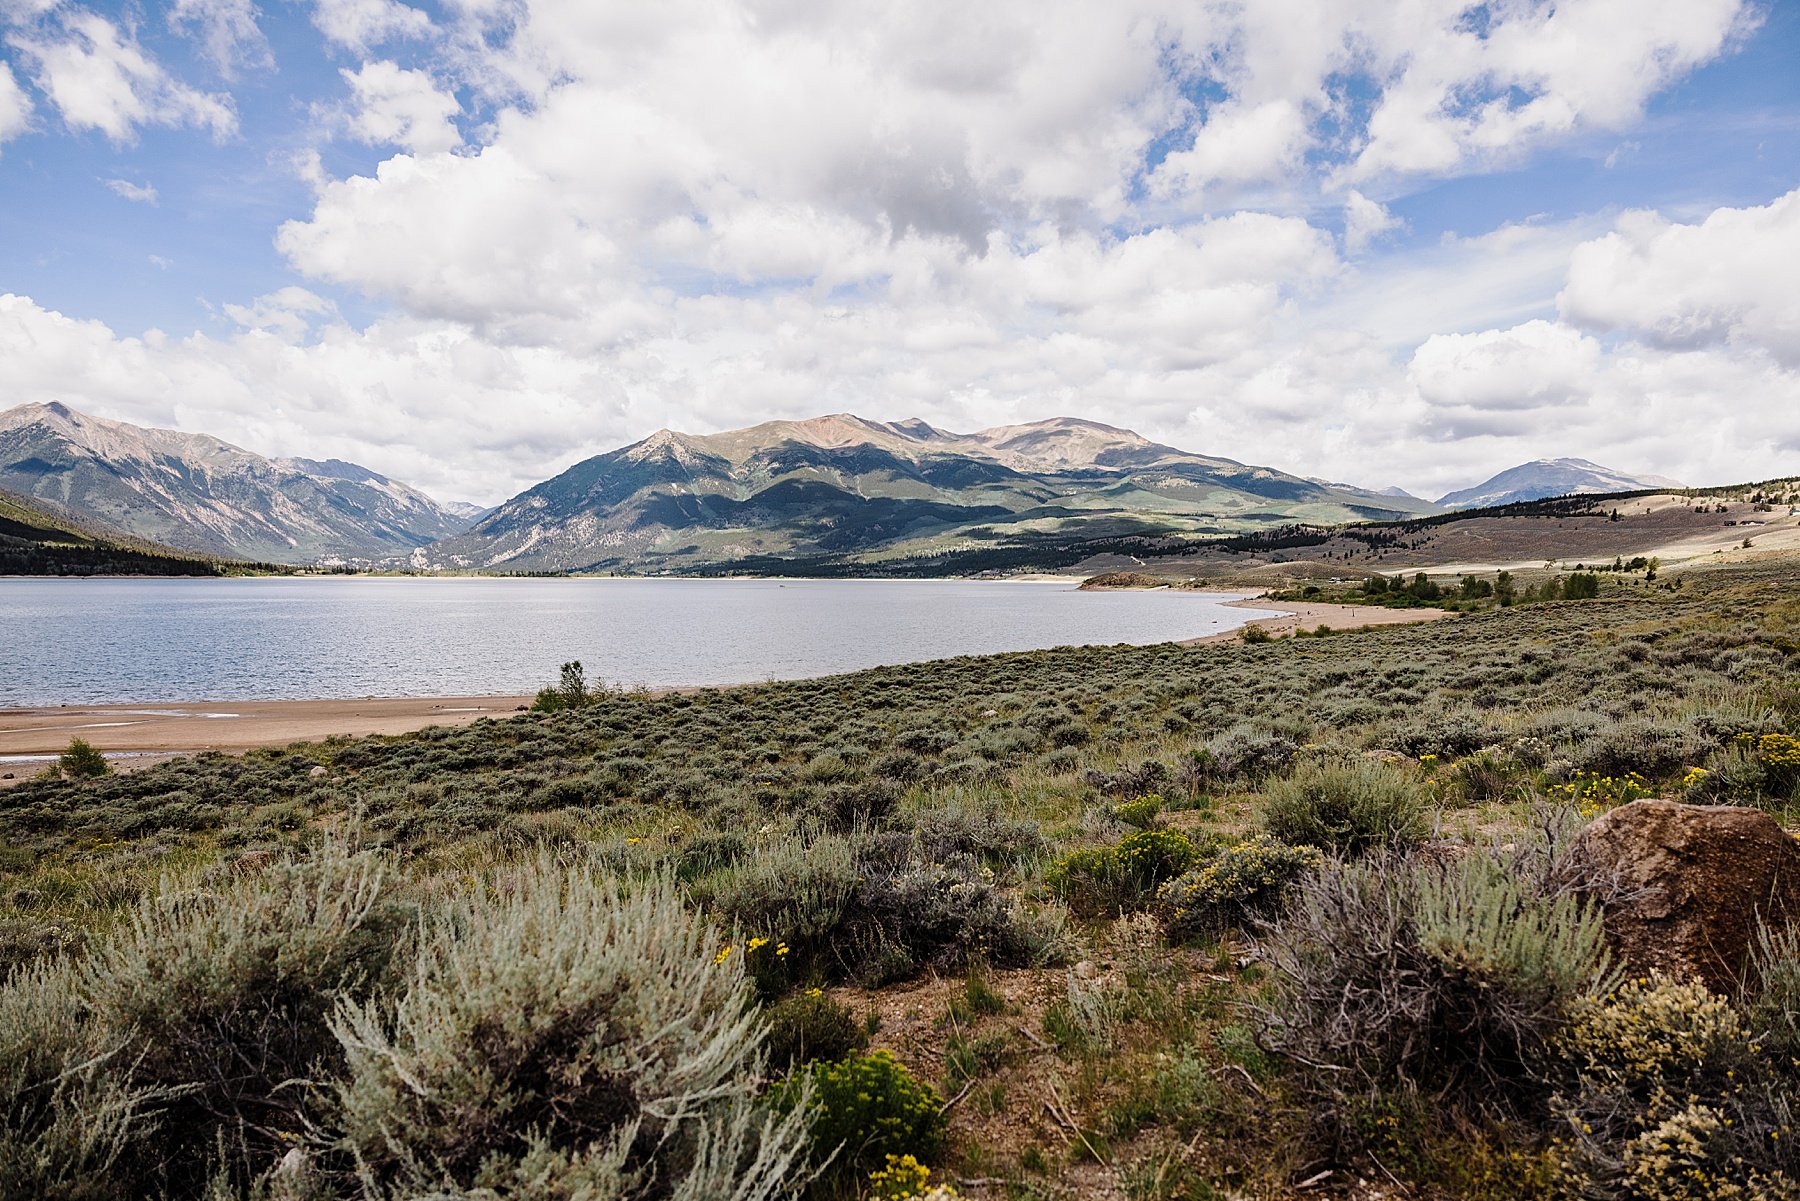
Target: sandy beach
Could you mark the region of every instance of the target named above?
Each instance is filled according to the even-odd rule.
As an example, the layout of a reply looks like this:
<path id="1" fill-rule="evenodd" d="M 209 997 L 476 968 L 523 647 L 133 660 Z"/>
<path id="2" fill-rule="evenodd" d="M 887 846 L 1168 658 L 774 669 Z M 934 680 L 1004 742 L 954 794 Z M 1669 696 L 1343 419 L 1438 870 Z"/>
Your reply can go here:
<path id="1" fill-rule="evenodd" d="M 1251 620 L 1247 625 L 1260 627 L 1273 636 L 1290 635 L 1301 629 L 1313 630 L 1322 625 L 1333 630 L 1344 630 L 1375 626 L 1410 624 L 1443 618 L 1451 615 L 1449 611 L 1433 608 L 1396 609 L 1379 606 L 1348 605 L 1308 602 L 1273 601 L 1258 596 L 1224 603 L 1229 607 L 1246 608 L 1278 612 L 1281 616 Z M 1230 631 L 1185 641 L 1184 646 L 1241 641 L 1243 627 Z"/>
<path id="2" fill-rule="evenodd" d="M 11 758 L 59 754 L 75 736 L 83 738 L 102 751 L 129 753 L 118 765 L 127 767 L 200 750 L 238 751 L 322 739 L 331 735 L 399 734 L 431 726 L 461 726 L 484 717 L 505 717 L 532 703 L 532 696 L 468 696 L 460 697 L 392 698 L 32 707 L 0 709 L 0 774 L 28 775 L 36 765 Z"/>

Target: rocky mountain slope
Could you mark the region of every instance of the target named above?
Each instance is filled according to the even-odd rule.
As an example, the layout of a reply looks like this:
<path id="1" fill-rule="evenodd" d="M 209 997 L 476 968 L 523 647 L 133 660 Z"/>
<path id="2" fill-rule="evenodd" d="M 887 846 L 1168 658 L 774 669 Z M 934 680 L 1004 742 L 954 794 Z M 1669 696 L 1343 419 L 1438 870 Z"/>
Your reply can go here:
<path id="1" fill-rule="evenodd" d="M 336 460 L 268 459 L 210 436 L 147 428 L 93 417 L 56 403 L 21 405 L 0 413 L 0 487 L 60 514 L 193 553 L 301 564 L 332 558 L 378 558 L 403 552 L 465 529 L 469 521 L 416 490 L 360 466 Z"/>
<path id="2" fill-rule="evenodd" d="M 1451 509 L 1484 508 L 1559 496 L 1624 492 L 1660 488 L 1682 488 L 1679 482 L 1659 476 L 1634 476 L 1578 458 L 1539 459 L 1510 468 L 1471 488 L 1456 491 L 1439 498 L 1438 505 Z"/>
<path id="3" fill-rule="evenodd" d="M 0 576 L 212 576 L 274 569 L 268 565 L 257 565 L 190 554 L 89 523 L 81 523 L 0 489 Z"/>
<path id="4" fill-rule="evenodd" d="M 1323 523 L 1388 518 L 1437 511 L 1425 502 L 1315 481 L 1157 444 L 1133 432 L 1069 417 L 960 435 L 914 420 L 886 423 L 841 414 L 802 421 L 779 421 L 701 437 L 664 429 L 633 445 L 585 461 L 508 501 L 465 532 L 414 553 L 410 561 L 420 567 L 513 570 L 763 570 L 800 563 L 824 568 L 881 570 L 898 562 L 943 562 L 947 571 L 976 568 L 985 552 L 1068 544 L 1079 540 L 1238 532 L 1298 521 Z"/>

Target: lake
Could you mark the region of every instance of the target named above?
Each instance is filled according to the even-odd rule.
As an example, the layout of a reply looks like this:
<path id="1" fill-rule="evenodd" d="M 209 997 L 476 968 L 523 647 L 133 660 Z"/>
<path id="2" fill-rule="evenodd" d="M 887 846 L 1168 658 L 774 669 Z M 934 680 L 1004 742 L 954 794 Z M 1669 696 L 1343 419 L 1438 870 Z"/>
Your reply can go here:
<path id="1" fill-rule="evenodd" d="M 591 682 L 656 686 L 740 683 L 804 677 L 956 656 L 1084 644 L 1152 644 L 1224 632 L 1266 612 L 1222 606 L 1239 594 L 1161 591 L 1084 592 L 1062 582 L 355 578 L 324 577 L 181 580 L 0 579 L 0 705 L 28 705 L 527 693 L 554 682 L 562 661 L 580 659 Z"/>

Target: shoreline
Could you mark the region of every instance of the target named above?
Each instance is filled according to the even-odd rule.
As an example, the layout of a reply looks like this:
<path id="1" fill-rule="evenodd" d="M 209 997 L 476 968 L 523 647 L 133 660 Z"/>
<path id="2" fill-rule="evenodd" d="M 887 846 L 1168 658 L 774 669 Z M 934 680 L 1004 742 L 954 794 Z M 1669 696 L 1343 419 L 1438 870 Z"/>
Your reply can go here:
<path id="1" fill-rule="evenodd" d="M 465 726 L 483 718 L 505 718 L 529 709 L 536 694 L 488 694 L 455 696 L 332 698 L 230 701 L 160 702 L 0 707 L 0 787 L 28 778 L 66 749 L 70 738 L 82 737 L 114 759 L 115 770 L 128 771 L 177 757 L 207 752 L 238 754 L 260 748 L 319 741 L 334 736 L 400 735 L 435 726 Z M 1313 602 L 1270 602 L 1258 596 L 1239 594 L 1222 605 L 1268 613 L 1231 630 L 1178 641 L 1183 647 L 1240 642 L 1243 629 L 1257 625 L 1276 637 L 1323 625 L 1335 630 L 1423 622 L 1449 616 L 1445 610 L 1336 605 Z"/>
<path id="2" fill-rule="evenodd" d="M 502 718 L 528 708 L 535 695 L 505 695 L 282 700 L 0 707 L 0 777 L 24 778 L 61 753 L 73 737 L 82 737 L 106 753 L 130 756 L 115 766 L 129 768 L 204 751 L 239 753 L 258 748 L 319 741 L 334 735 L 353 736 L 405 734 L 432 726 L 465 726 L 483 718 Z"/>
<path id="3" fill-rule="evenodd" d="M 1242 641 L 1242 631 L 1253 626 L 1264 629 L 1273 637 L 1292 635 L 1303 629 L 1309 631 L 1323 626 L 1336 632 L 1370 627 L 1415 624 L 1438 620 L 1452 615 L 1451 611 L 1434 608 L 1393 609 L 1383 606 L 1349 605 L 1315 602 L 1271 601 L 1258 595 L 1221 603 L 1226 607 L 1261 610 L 1277 614 L 1271 617 L 1256 618 L 1233 630 L 1184 641 L 1180 645 L 1195 646 Z"/>

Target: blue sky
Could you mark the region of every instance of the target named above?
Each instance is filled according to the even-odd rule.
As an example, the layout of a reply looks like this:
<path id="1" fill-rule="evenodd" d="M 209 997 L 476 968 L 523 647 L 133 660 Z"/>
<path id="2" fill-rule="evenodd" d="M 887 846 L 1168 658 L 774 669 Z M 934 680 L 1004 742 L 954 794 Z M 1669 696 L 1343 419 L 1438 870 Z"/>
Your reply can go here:
<path id="1" fill-rule="evenodd" d="M 1359 0 L 1250 6 L 1158 0 L 878 4 L 470 0 L 452 5 L 376 0 L 187 0 L 129 5 L 0 0 L 0 403 L 57 399 L 110 417 L 214 432 L 263 452 L 350 457 L 450 497 L 494 502 L 585 455 L 671 425 L 698 431 L 841 410 L 964 428 L 1069 414 L 1106 420 L 1194 450 L 1434 495 L 1530 457 L 1569 454 L 1699 482 L 1800 470 L 1800 318 L 1780 264 L 1800 245 L 1800 5 L 1720 0 L 1421 5 L 1411 26 Z"/>

